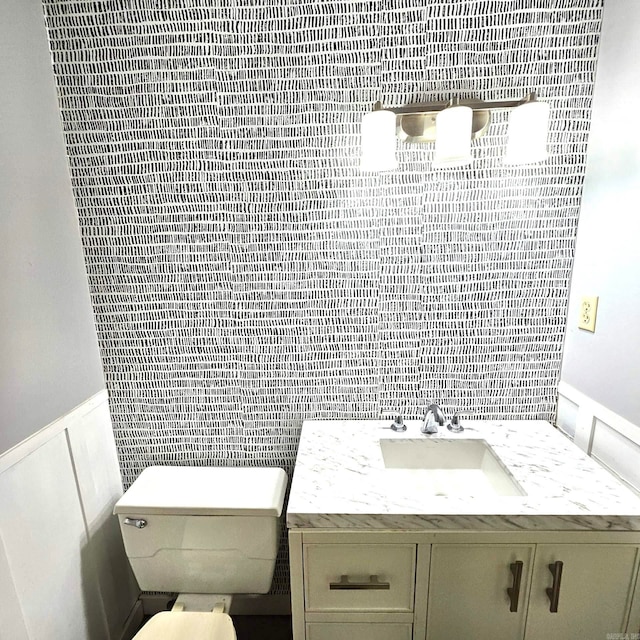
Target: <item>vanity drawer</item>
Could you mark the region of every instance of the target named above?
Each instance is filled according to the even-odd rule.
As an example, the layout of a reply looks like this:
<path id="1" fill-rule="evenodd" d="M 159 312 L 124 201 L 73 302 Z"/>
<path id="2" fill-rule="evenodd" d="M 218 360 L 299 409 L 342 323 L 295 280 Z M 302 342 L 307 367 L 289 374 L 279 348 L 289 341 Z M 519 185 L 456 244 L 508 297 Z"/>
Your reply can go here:
<path id="1" fill-rule="evenodd" d="M 308 623 L 306 627 L 307 631 L 306 640 L 412 640 L 412 624 L 384 623 Z"/>
<path id="2" fill-rule="evenodd" d="M 413 611 L 416 548 L 414 544 L 306 544 L 304 548 L 305 607 L 307 611 L 339 611 L 362 612 L 380 611 L 409 612 Z"/>

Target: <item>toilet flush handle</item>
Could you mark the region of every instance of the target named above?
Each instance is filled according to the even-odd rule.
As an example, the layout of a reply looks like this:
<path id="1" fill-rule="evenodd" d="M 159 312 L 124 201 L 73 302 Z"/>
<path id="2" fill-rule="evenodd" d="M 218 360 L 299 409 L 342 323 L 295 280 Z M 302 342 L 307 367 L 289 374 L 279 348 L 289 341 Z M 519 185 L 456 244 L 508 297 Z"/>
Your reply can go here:
<path id="1" fill-rule="evenodd" d="M 137 519 L 133 519 L 128 517 L 124 519 L 124 524 L 127 525 L 134 526 L 139 529 L 146 527 L 147 523 L 147 521 L 143 519 L 139 518 Z"/>

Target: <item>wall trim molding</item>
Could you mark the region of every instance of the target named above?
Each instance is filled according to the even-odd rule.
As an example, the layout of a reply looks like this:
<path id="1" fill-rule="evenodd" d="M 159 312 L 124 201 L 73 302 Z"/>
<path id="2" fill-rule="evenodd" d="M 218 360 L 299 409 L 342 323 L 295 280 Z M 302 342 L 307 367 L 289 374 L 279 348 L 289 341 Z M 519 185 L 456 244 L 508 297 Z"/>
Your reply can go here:
<path id="1" fill-rule="evenodd" d="M 123 630 L 120 637 L 120 640 L 132 640 L 137 632 L 141 627 L 143 622 L 145 613 L 143 607 L 142 601 L 139 598 L 134 605 L 128 617 L 123 626 Z"/>
<path id="2" fill-rule="evenodd" d="M 50 440 L 79 421 L 83 420 L 85 416 L 108 400 L 107 390 L 103 389 L 78 405 L 66 414 L 58 418 L 24 440 L 0 455 L 0 474 L 13 466 L 45 444 Z"/>
<path id="3" fill-rule="evenodd" d="M 576 426 L 576 433 L 574 437 L 574 442 L 589 454 L 596 417 L 628 439 L 640 446 L 640 425 L 636 425 L 578 390 L 564 381 L 560 381 L 558 387 L 558 394 L 577 404 L 580 409 Z M 586 447 L 582 445 L 588 443 Z"/>
<path id="4" fill-rule="evenodd" d="M 596 460 L 635 492 L 640 492 L 640 473 L 636 470 L 639 466 L 630 462 L 640 455 L 640 425 L 636 425 L 565 382 L 560 381 L 558 387 L 558 415 L 556 421 L 558 428 L 571 437 L 576 445 Z"/>

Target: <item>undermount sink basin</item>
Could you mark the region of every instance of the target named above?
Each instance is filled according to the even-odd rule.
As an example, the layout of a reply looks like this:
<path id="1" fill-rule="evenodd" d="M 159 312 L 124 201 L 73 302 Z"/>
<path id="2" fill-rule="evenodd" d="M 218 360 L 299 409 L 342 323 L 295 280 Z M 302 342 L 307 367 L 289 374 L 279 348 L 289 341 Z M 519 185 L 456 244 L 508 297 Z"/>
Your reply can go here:
<path id="1" fill-rule="evenodd" d="M 423 491 L 436 496 L 466 496 L 470 497 L 495 496 L 521 496 L 525 494 L 517 482 L 502 464 L 497 456 L 484 439 L 450 439 L 436 438 L 420 440 L 400 439 L 381 439 L 380 443 L 385 469 L 408 470 L 412 472 L 410 481 L 419 482 Z"/>

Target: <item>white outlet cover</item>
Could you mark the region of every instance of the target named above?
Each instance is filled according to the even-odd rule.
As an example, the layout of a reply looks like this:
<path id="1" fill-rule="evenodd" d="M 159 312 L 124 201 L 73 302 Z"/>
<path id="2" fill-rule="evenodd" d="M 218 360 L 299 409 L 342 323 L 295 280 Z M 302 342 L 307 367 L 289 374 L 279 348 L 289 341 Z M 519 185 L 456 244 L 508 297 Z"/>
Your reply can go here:
<path id="1" fill-rule="evenodd" d="M 595 333 L 595 327 L 597 314 L 598 300 L 598 296 L 583 296 L 581 299 L 579 313 L 578 328 Z"/>

